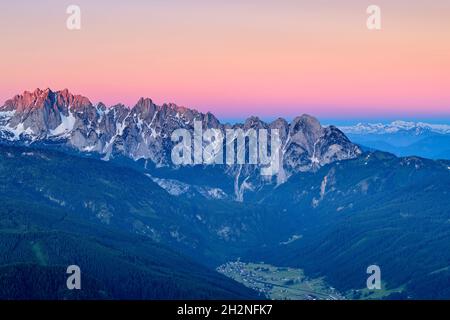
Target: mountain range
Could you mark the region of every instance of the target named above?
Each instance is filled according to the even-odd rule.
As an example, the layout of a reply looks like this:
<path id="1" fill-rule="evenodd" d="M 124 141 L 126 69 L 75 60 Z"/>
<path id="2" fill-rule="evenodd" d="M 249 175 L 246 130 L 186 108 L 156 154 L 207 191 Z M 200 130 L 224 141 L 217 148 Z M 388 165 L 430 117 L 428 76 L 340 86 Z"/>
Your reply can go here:
<path id="1" fill-rule="evenodd" d="M 343 126 L 339 128 L 354 142 L 360 144 L 362 148 L 370 148 L 390 152 L 400 156 L 418 156 L 435 159 L 450 159 L 450 125 L 442 124 L 432 124 L 421 122 L 395 121 L 389 124 L 383 124 L 379 123 L 373 124 L 370 123 L 366 124 L 360 123 L 354 126 Z"/>
<path id="2" fill-rule="evenodd" d="M 263 298 L 254 292 L 216 273 L 214 268 L 228 261 L 265 261 L 276 266 L 302 268 L 309 276 L 322 278 L 349 298 L 366 297 L 366 268 L 375 263 L 382 269 L 383 290 L 375 296 L 382 298 L 413 299 L 450 298 L 449 207 L 450 161 L 425 159 L 415 156 L 401 157 L 363 147 L 353 142 L 335 126 L 322 126 L 313 116 L 301 115 L 289 123 L 281 118 L 269 124 L 253 116 L 241 124 L 222 124 L 210 113 L 204 113 L 172 104 L 156 105 L 149 99 L 140 99 L 134 107 L 93 105 L 87 98 L 67 92 L 40 89 L 15 96 L 0 107 L 0 196 L 2 203 L 0 214 L 0 246 L 5 249 L 0 257 L 0 288 L 14 287 L 18 298 L 31 298 L 22 289 L 30 284 L 16 280 L 29 273 L 38 279 L 32 289 L 46 288 L 38 298 L 76 298 L 48 280 L 61 271 L 63 266 L 77 262 L 89 274 L 87 298 Z M 202 121 L 204 128 L 278 128 L 282 142 L 281 171 L 272 178 L 261 177 L 259 165 L 204 165 L 174 166 L 170 160 L 172 131 L 181 127 L 192 131 L 194 120 Z M 0 297 L 8 297 L 8 292 L 0 292 Z M 115 285 L 124 281 L 126 286 Z"/>
<path id="3" fill-rule="evenodd" d="M 94 106 L 86 97 L 71 94 L 67 89 L 55 92 L 49 89 L 43 90 L 37 89 L 33 92 L 25 92 L 6 101 L 0 109 L 0 136 L 3 140 L 30 145 L 57 145 L 83 153 L 91 153 L 105 160 L 122 156 L 134 160 L 145 160 L 146 166 L 174 168 L 170 155 L 174 145 L 171 139 L 172 132 L 176 129 L 186 129 L 193 133 L 194 129 L 194 121 L 200 121 L 204 129 L 218 129 L 225 133 L 226 128 L 257 129 L 279 129 L 281 141 L 280 169 L 277 175 L 268 181 L 258 174 L 260 168 L 251 166 L 222 166 L 223 171 L 233 180 L 234 189 L 233 193 L 236 199 L 242 200 L 245 190 L 253 190 L 267 183 L 284 183 L 292 174 L 314 170 L 333 161 L 354 158 L 361 153 L 359 147 L 349 141 L 345 135 L 334 126 L 322 127 L 316 119 L 308 115 L 297 117 L 290 123 L 280 118 L 268 124 L 255 117 L 251 117 L 241 124 L 221 124 L 217 118 L 210 113 L 203 113 L 173 104 L 155 105 L 150 98 L 141 98 L 134 107 L 130 108 L 120 104 L 107 108 L 102 102 Z"/>

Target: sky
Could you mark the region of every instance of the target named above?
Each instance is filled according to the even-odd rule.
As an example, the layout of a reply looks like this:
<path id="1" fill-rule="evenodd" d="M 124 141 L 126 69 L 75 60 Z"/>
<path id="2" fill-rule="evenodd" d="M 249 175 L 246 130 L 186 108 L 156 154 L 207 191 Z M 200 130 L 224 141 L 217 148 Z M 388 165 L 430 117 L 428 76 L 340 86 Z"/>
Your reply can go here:
<path id="1" fill-rule="evenodd" d="M 436 122 L 450 121 L 450 0 L 424 0 L 341 0 L 337 1 L 269 0 L 141 0 L 118 1 L 88 0 L 50 0 L 32 1 L 16 0 L 0 2 L 0 102 L 24 91 L 50 87 L 54 90 L 68 88 L 71 92 L 88 96 L 93 103 L 101 101 L 109 105 L 121 102 L 132 107 L 141 96 L 152 98 L 155 103 L 173 102 L 184 106 L 212 112 L 221 119 L 242 119 L 254 114 L 263 118 L 288 117 L 308 113 L 329 121 L 347 122 L 356 119 L 426 119 Z M 66 8 L 73 3 L 81 8 L 81 30 L 68 30 L 66 26 Z M 373 3 L 381 8 L 381 30 L 368 30 L 366 8 Z"/>

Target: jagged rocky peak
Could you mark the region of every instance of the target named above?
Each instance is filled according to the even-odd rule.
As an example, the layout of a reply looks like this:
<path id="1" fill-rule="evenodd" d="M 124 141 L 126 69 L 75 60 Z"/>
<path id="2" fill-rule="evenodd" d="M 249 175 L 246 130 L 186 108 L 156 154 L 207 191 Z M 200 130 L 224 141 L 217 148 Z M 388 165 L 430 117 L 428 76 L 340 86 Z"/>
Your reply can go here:
<path id="1" fill-rule="evenodd" d="M 14 110 L 17 112 L 22 112 L 28 109 L 33 108 L 43 107 L 48 100 L 51 91 L 50 89 L 42 90 L 38 88 L 34 92 L 24 91 L 22 95 L 16 95 L 11 99 L 7 100 L 1 110 Z"/>
<path id="2" fill-rule="evenodd" d="M 322 132 L 322 127 L 320 123 L 316 118 L 306 114 L 297 117 L 291 122 L 290 127 L 291 135 L 296 136 L 294 135 L 300 134 L 304 137 L 309 140 L 310 143 L 315 141 L 321 136 Z"/>
<path id="3" fill-rule="evenodd" d="M 317 119 L 309 115 L 304 115 L 297 117 L 290 123 L 288 136 L 284 143 L 283 166 L 287 177 L 293 173 L 301 171 L 313 171 L 322 166 L 335 161 L 349 159 L 353 158 L 362 153 L 359 147 L 350 142 L 346 136 L 340 130 L 333 126 L 323 127 Z"/>
<path id="4" fill-rule="evenodd" d="M 154 111 L 156 108 L 156 106 L 150 98 L 147 98 L 141 97 L 136 104 L 134 108 L 143 112 L 145 112 Z"/>
<path id="5" fill-rule="evenodd" d="M 276 129 L 284 129 L 288 127 L 289 125 L 289 123 L 283 118 L 279 117 L 270 124 L 270 127 Z"/>
<path id="6" fill-rule="evenodd" d="M 92 104 L 88 98 L 80 95 L 74 95 L 70 93 L 68 89 L 63 89 L 65 90 L 60 91 L 55 94 L 57 100 L 57 104 L 60 105 L 64 105 L 68 107 L 73 108 L 73 110 L 82 110 L 87 108 L 92 107 Z"/>
<path id="7" fill-rule="evenodd" d="M 139 115 L 142 120 L 151 120 L 153 116 L 157 110 L 157 107 L 150 98 L 143 98 L 141 97 L 136 104 L 132 109 L 132 113 L 135 114 Z M 123 104 L 122 107 L 124 107 Z"/>
<path id="8" fill-rule="evenodd" d="M 283 118 L 277 118 L 277 119 L 270 123 L 269 128 L 272 129 L 276 129 L 279 131 L 279 135 L 282 142 L 286 141 L 289 131 L 289 123 Z"/>
<path id="9" fill-rule="evenodd" d="M 204 117 L 204 121 L 206 126 L 209 128 L 218 128 L 221 126 L 220 122 L 211 112 L 207 112 Z"/>
<path id="10" fill-rule="evenodd" d="M 14 113 L 8 121 L 8 127 L 14 139 L 18 139 L 22 135 L 32 136 L 35 139 L 46 137 L 63 124 L 73 127 L 76 118 L 70 113 L 91 109 L 92 105 L 88 98 L 78 95 L 73 95 L 66 89 L 54 92 L 49 88 L 42 90 L 38 88 L 32 92 L 26 90 L 24 93 L 6 101 L 1 110 L 8 110 Z M 91 111 L 89 116 L 93 116 Z"/>
<path id="11" fill-rule="evenodd" d="M 259 129 L 266 128 L 267 126 L 267 124 L 258 117 L 256 116 L 252 116 L 247 119 L 246 120 L 243 126 L 244 129 L 251 129 L 249 128 L 255 129 Z"/>
<path id="12" fill-rule="evenodd" d="M 66 89 L 54 92 L 49 88 L 42 90 L 38 88 L 32 92 L 26 91 L 21 95 L 17 95 L 11 99 L 7 100 L 2 108 L 6 110 L 14 110 L 19 113 L 29 111 L 30 109 L 53 108 L 60 111 L 67 110 L 68 107 L 72 107 L 75 110 L 82 109 L 86 107 L 92 106 L 92 105 L 88 98 L 80 95 L 73 95 Z"/>

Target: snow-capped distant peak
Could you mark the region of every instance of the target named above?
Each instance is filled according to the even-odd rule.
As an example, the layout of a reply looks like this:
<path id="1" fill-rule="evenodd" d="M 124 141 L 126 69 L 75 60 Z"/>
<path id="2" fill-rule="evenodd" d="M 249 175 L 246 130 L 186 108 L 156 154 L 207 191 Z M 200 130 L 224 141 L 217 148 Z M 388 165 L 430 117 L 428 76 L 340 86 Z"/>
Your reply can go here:
<path id="1" fill-rule="evenodd" d="M 425 131 L 429 131 L 441 134 L 450 134 L 450 125 L 444 124 L 433 124 L 422 122 L 417 122 L 397 120 L 392 122 L 388 124 L 378 123 L 359 123 L 355 125 L 351 126 L 342 126 L 338 127 L 345 133 L 352 134 L 382 134 L 395 133 L 401 131 L 415 131 L 416 134 L 420 134 Z"/>

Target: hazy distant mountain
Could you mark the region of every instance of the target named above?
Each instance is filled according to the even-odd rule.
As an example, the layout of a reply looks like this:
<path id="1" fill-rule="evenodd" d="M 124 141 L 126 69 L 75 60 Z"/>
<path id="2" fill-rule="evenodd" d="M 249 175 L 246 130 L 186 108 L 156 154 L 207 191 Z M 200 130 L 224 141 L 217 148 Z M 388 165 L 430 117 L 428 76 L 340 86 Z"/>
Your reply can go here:
<path id="1" fill-rule="evenodd" d="M 360 123 L 354 126 L 343 126 L 339 128 L 354 142 L 369 148 L 390 152 L 400 156 L 418 156 L 435 159 L 450 159 L 450 125 L 442 124 L 431 124 L 420 122 L 395 121 L 389 124 L 364 124 Z"/>

